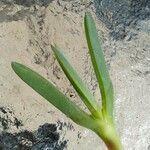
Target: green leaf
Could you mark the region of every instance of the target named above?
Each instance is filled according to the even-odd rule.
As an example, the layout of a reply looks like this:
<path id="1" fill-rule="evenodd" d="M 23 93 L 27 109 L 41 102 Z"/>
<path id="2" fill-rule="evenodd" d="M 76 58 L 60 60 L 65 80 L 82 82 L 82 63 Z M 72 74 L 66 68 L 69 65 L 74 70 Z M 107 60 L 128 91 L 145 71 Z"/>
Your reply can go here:
<path id="1" fill-rule="evenodd" d="M 77 73 L 72 67 L 65 57 L 61 52 L 61 49 L 56 46 L 51 46 L 54 53 L 61 67 L 69 80 L 73 86 L 75 90 L 76 90 L 80 97 L 88 108 L 92 114 L 92 115 L 96 117 L 100 117 L 100 110 L 99 112 L 98 107 L 96 101 L 93 96 L 89 90 L 83 82 Z"/>
<path id="2" fill-rule="evenodd" d="M 108 116 L 113 116 L 113 98 L 114 100 L 113 92 L 113 88 L 111 80 L 109 76 L 108 70 L 107 70 L 103 53 L 99 40 L 97 30 L 96 32 L 96 27 L 93 19 L 90 13 L 86 13 L 84 20 L 84 22 L 86 37 L 87 41 L 90 55 L 94 70 L 99 84 L 100 91 L 102 98 L 102 106 L 104 113 L 110 115 Z"/>
<path id="3" fill-rule="evenodd" d="M 38 93 L 42 96 L 57 108 L 61 111 L 68 117 L 70 118 L 75 122 L 80 125 L 88 128 L 92 128 L 92 125 L 90 125 L 90 122 L 93 121 L 93 118 L 83 111 L 72 102 L 63 94 L 52 84 L 40 75 L 27 67 L 21 64 L 14 62 L 11 65 L 16 74 L 26 83 L 31 87 Z"/>

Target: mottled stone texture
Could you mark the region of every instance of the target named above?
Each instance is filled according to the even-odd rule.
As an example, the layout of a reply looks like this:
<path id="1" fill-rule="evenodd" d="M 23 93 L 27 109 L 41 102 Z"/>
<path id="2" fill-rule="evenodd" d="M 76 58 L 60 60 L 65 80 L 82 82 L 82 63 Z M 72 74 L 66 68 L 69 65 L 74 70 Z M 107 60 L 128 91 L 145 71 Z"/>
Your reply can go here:
<path id="1" fill-rule="evenodd" d="M 13 71 L 10 64 L 14 61 L 24 64 L 36 71 L 50 81 L 75 103 L 84 110 L 88 111 L 72 87 L 64 74 L 55 58 L 51 49 L 51 44 L 56 43 L 62 50 L 65 55 L 87 85 L 100 104 L 100 95 L 97 81 L 93 70 L 88 52 L 84 31 L 83 18 L 86 11 L 90 11 L 96 22 L 98 33 L 101 38 L 102 47 L 104 51 L 106 61 L 113 84 L 115 93 L 114 108 L 114 115 L 123 146 L 125 150 L 150 150 L 150 56 L 150 0 L 94 0 L 4 0 L 0 0 L 0 149 L 9 150 L 22 149 L 51 150 L 55 145 L 57 150 L 63 149 L 72 150 L 102 150 L 106 149 L 104 143 L 91 131 L 77 125 L 56 109 L 18 78 L 18 77 Z"/>
<path id="2" fill-rule="evenodd" d="M 126 34 L 125 31 L 127 26 L 134 26 L 140 18 L 142 20 L 150 17 L 150 1 L 148 0 L 95 0 L 96 13 L 99 19 L 105 23 L 108 28 L 112 30 L 111 33 L 115 39 L 121 39 L 125 38 Z"/>
<path id="3" fill-rule="evenodd" d="M 4 2 L 6 4 L 16 4 L 26 6 L 28 7 L 34 4 L 36 4 L 42 6 L 48 6 L 49 3 L 53 1 L 54 0 L 1 0 L 1 2 Z"/>

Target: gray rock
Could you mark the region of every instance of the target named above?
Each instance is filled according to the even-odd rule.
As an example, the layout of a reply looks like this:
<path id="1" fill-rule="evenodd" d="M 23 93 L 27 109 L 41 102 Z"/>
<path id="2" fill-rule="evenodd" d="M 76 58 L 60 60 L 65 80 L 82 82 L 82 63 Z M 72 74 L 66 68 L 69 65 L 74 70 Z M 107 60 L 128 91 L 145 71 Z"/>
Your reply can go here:
<path id="1" fill-rule="evenodd" d="M 125 38 L 126 34 L 125 28 L 128 26 L 134 27 L 135 26 L 138 20 L 143 20 L 147 18 L 150 18 L 150 1 L 148 0 L 126 0 L 128 1 L 120 0 L 95 0 L 96 13 L 98 17 L 101 21 L 105 23 L 108 28 L 111 29 L 111 33 L 110 34 L 116 39 L 121 39 Z M 121 28 L 119 27 L 122 26 Z"/>

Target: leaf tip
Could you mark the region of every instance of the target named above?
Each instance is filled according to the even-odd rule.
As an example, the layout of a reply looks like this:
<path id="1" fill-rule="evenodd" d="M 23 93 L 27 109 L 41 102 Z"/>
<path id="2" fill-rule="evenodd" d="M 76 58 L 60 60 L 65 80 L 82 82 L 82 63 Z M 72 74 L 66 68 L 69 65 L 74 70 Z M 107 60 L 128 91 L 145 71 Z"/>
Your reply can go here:
<path id="1" fill-rule="evenodd" d="M 54 45 L 51 44 L 51 49 L 53 50 L 55 48 Z"/>
<path id="2" fill-rule="evenodd" d="M 91 14 L 88 10 L 86 13 L 85 11 L 85 15 L 86 17 L 91 15 Z"/>
<path id="3" fill-rule="evenodd" d="M 14 71 L 15 69 L 15 67 L 19 64 L 16 62 L 11 62 L 11 66 Z"/>
<path id="4" fill-rule="evenodd" d="M 89 12 L 85 12 L 85 16 L 84 19 L 87 20 L 87 19 L 92 17 L 91 13 Z"/>
<path id="5" fill-rule="evenodd" d="M 58 51 L 59 48 L 58 47 L 55 43 L 54 45 L 51 45 L 51 48 L 54 53 L 57 51 Z"/>

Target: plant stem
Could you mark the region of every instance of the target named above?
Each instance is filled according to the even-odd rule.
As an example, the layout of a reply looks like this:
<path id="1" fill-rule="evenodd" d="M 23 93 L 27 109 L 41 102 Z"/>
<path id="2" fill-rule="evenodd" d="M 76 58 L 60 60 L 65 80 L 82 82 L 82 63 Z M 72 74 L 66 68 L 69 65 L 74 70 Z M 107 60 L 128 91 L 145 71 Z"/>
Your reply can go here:
<path id="1" fill-rule="evenodd" d="M 123 150 L 123 149 L 120 139 L 113 123 L 108 123 L 108 122 L 106 123 L 102 124 L 104 125 L 100 124 L 98 129 L 96 131 L 97 135 L 101 138 L 102 138 L 102 139 L 106 145 L 108 149 L 109 150 Z"/>
<path id="2" fill-rule="evenodd" d="M 106 139 L 104 141 L 108 149 L 109 150 L 122 150 L 122 148 L 123 150 L 122 145 L 119 138 L 118 139 L 118 134 L 115 138 L 109 137 Z"/>

